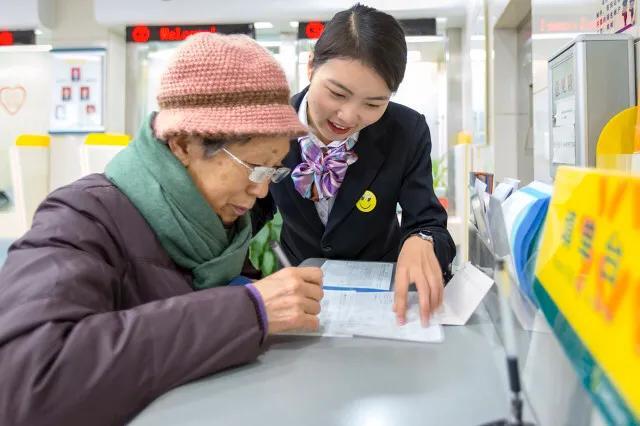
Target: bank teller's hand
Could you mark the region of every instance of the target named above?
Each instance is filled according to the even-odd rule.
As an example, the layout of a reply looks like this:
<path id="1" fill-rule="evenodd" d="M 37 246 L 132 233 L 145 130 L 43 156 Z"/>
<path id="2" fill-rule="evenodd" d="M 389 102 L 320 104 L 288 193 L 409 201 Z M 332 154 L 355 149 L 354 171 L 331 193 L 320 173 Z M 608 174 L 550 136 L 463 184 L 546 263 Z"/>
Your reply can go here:
<path id="1" fill-rule="evenodd" d="M 253 284 L 260 293 L 264 303 L 268 320 L 268 334 L 294 330 L 305 330 L 314 331 L 319 328 L 319 321 L 317 316 L 320 311 L 320 301 L 323 297 L 322 282 L 322 272 L 320 268 L 314 267 L 292 267 L 283 269 Z"/>
<path id="2" fill-rule="evenodd" d="M 417 236 L 412 236 L 407 239 L 403 245 L 398 258 L 396 268 L 394 289 L 395 293 L 394 310 L 399 324 L 403 325 L 406 321 L 407 298 L 409 284 L 414 283 L 418 292 L 421 322 L 426 325 L 431 314 L 442 302 L 443 289 L 444 285 L 442 272 L 435 254 L 433 244 Z"/>

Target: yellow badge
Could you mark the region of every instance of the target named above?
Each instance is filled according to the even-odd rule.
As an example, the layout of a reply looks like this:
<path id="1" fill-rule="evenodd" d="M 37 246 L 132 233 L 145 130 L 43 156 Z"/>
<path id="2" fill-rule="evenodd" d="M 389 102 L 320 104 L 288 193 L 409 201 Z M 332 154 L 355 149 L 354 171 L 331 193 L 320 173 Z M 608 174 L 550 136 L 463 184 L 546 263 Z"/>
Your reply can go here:
<path id="1" fill-rule="evenodd" d="M 367 189 L 363 194 L 356 204 L 356 207 L 361 211 L 367 213 L 372 211 L 376 207 L 377 201 L 375 194 Z"/>

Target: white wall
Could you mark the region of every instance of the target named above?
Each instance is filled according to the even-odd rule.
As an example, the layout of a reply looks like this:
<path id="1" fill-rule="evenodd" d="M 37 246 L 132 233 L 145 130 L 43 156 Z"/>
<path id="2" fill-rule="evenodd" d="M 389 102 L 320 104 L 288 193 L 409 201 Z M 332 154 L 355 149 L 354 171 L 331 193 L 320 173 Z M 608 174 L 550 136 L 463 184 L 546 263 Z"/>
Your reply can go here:
<path id="1" fill-rule="evenodd" d="M 517 94 L 518 131 L 517 136 L 518 168 L 518 177 L 524 185 L 532 181 L 534 176 L 533 159 L 533 121 L 532 117 L 533 91 L 532 59 L 531 42 L 531 14 L 529 13 L 525 19 L 517 29 L 517 49 L 518 53 L 517 64 L 518 73 Z"/>
<path id="2" fill-rule="evenodd" d="M 31 29 L 41 27 L 39 26 L 49 27 L 53 26 L 55 19 L 55 11 L 53 5 L 53 0 L 2 0 L 0 3 L 0 28 L 21 29 Z"/>
<path id="3" fill-rule="evenodd" d="M 425 115 L 426 120 L 430 130 L 432 145 L 431 157 L 435 159 L 441 158 L 446 152 L 446 141 L 443 135 L 445 129 L 442 115 L 446 113 L 441 107 L 441 98 L 446 95 L 446 82 L 444 78 L 445 73 L 443 64 L 436 62 L 420 61 L 418 62 L 410 62 L 407 66 L 404 79 L 399 88 L 392 98 L 393 101 L 414 109 Z"/>
<path id="4" fill-rule="evenodd" d="M 462 52 L 463 61 L 462 65 L 463 73 L 463 115 L 462 119 L 464 130 L 471 133 L 473 139 L 472 154 L 472 170 L 494 173 L 492 130 L 491 112 L 489 108 L 491 92 L 489 63 L 487 63 L 488 53 L 487 47 L 492 46 L 491 34 L 486 32 L 485 15 L 485 0 L 468 0 L 466 4 L 466 23 L 463 31 Z M 486 0 L 490 10 L 491 0 Z"/>
<path id="5" fill-rule="evenodd" d="M 50 44 L 57 48 L 105 47 L 107 51 L 105 98 L 106 105 L 105 114 L 106 130 L 110 132 L 124 132 L 125 72 L 125 46 L 123 29 L 116 31 L 98 25 L 94 17 L 93 2 L 86 0 L 46 0 L 30 13 L 38 13 L 50 16 L 56 16 L 56 20 L 48 20 L 51 31 L 46 31 L 44 36 L 39 37 L 39 43 Z M 18 133 L 45 133 L 48 129 L 48 115 L 51 102 L 51 65 L 48 53 L 38 53 L 41 63 L 34 64 L 20 58 L 25 54 L 12 54 L 16 61 L 22 64 L 23 71 L 19 71 L 23 79 L 36 78 L 39 89 L 28 96 L 29 101 L 38 104 L 38 113 L 29 112 L 30 119 L 19 126 L 13 121 L 12 127 L 2 125 L 0 139 L 0 161 L 6 160 L 7 156 L 1 150 L 6 144 L 6 140 L 14 138 L 18 127 Z M 52 138 L 51 151 L 50 185 L 52 189 L 68 183 L 80 176 L 78 157 L 78 149 L 85 136 L 59 136 Z M 0 73 L 15 73 L 15 65 L 0 62 Z M 14 15 L 14 20 L 18 19 L 18 1 L 11 3 L 9 7 Z M 6 175 L 0 166 L 0 184 Z M 34 7 L 35 2 L 27 2 Z"/>
<path id="6" fill-rule="evenodd" d="M 463 130 L 463 68 L 462 43 L 463 31 L 459 28 L 451 28 L 446 30 L 447 42 L 447 59 L 446 63 L 447 71 L 447 144 L 450 147 L 455 146 L 457 133 Z"/>
<path id="7" fill-rule="evenodd" d="M 517 140 L 517 133 L 519 117 L 517 109 L 517 39 L 515 30 L 495 30 L 495 25 L 509 4 L 509 0 L 471 0 L 467 10 L 467 39 L 471 68 L 467 68 L 471 74 L 469 91 L 472 111 L 470 121 L 466 119 L 467 125 L 478 126 L 473 120 L 478 110 L 483 111 L 486 117 L 484 124 L 485 130 L 484 143 L 477 144 L 478 138 L 474 134 L 473 159 L 473 170 L 494 173 L 496 181 L 518 175 L 518 156 L 514 145 Z"/>
<path id="8" fill-rule="evenodd" d="M 25 52 L 7 51 L 0 48 L 0 113 L 0 189 L 10 189 L 10 177 L 8 148 L 13 145 L 18 135 L 26 133 L 39 134 L 46 134 L 48 130 L 48 125 L 50 102 L 51 74 L 45 71 L 51 68 L 50 55 L 46 52 Z M 12 116 L 1 103 L 5 102 L 12 111 L 18 109 Z M 22 93 L 23 88 L 26 96 L 22 97 Z"/>
<path id="9" fill-rule="evenodd" d="M 518 132 L 518 111 L 516 86 L 518 81 L 517 67 L 517 32 L 513 29 L 495 29 L 493 35 L 495 58 L 494 74 L 493 78 L 496 83 L 494 87 L 494 123 L 495 133 L 493 141 L 495 145 L 495 179 L 500 182 L 506 177 L 518 178 L 518 158 L 517 154 Z"/>
<path id="10" fill-rule="evenodd" d="M 507 177 L 518 178 L 524 186 L 533 180 L 533 130 L 530 124 L 531 80 L 531 32 L 530 4 L 525 0 L 512 0 L 505 5 L 498 4 L 492 13 L 493 41 L 492 91 L 493 131 L 495 178 L 500 181 Z"/>
<path id="11" fill-rule="evenodd" d="M 56 2 L 56 23 L 51 32 L 51 42 L 54 48 L 71 48 L 102 47 L 107 49 L 106 68 L 105 100 L 106 104 L 105 115 L 105 128 L 107 132 L 123 133 L 125 128 L 125 71 L 126 55 L 124 33 L 124 28 L 108 28 L 101 25 L 95 20 L 93 1 L 85 0 L 51 0 Z M 58 187 L 69 183 L 81 176 L 78 149 L 84 140 L 84 135 L 53 136 L 51 146 L 51 173 L 50 184 L 52 190 Z"/>

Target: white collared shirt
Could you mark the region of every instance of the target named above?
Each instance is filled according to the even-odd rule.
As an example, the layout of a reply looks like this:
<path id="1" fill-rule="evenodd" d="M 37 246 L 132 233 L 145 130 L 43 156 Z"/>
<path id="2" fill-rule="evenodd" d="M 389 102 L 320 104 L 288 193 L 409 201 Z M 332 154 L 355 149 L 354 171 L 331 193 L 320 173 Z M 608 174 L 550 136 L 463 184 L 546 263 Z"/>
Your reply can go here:
<path id="1" fill-rule="evenodd" d="M 345 143 L 349 140 L 353 140 L 354 146 L 358 139 L 359 131 L 350 136 L 346 139 L 338 141 L 333 141 L 327 145 L 322 142 L 322 141 L 309 130 L 309 134 L 298 139 L 298 141 L 303 138 L 308 138 L 325 153 L 328 148 L 338 147 Z M 328 219 L 328 217 L 335 201 L 335 197 L 325 199 L 321 199 L 314 203 L 322 224 L 326 226 Z M 298 112 L 298 118 L 304 125 L 308 127 L 307 112 L 307 100 L 308 92 L 302 99 Z"/>

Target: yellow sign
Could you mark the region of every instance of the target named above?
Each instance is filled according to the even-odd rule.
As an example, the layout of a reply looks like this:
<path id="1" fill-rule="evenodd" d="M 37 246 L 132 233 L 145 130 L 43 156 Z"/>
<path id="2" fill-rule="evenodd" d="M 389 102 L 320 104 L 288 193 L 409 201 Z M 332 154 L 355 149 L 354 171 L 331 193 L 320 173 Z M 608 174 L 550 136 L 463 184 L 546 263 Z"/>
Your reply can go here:
<path id="1" fill-rule="evenodd" d="M 595 399 L 598 406 L 611 424 L 636 424 L 640 416 L 640 177 L 612 171 L 562 167 L 558 170 L 537 263 L 535 293 L 542 309 L 581 377 L 582 382 Z"/>
<path id="2" fill-rule="evenodd" d="M 639 151 L 640 153 L 640 108 L 636 108 L 637 112 L 635 125 L 634 140 L 634 152 L 638 153 Z"/>
<path id="3" fill-rule="evenodd" d="M 363 194 L 356 204 L 356 207 L 361 211 L 367 213 L 372 211 L 376 207 L 377 201 L 375 194 L 367 189 Z"/>
<path id="4" fill-rule="evenodd" d="M 614 116 L 604 127 L 599 137 L 596 148 L 596 167 L 600 168 L 627 171 L 631 170 L 632 155 L 634 152 L 634 143 L 638 143 L 638 115 L 640 112 L 640 108 L 636 107 L 632 107 L 622 111 Z"/>

